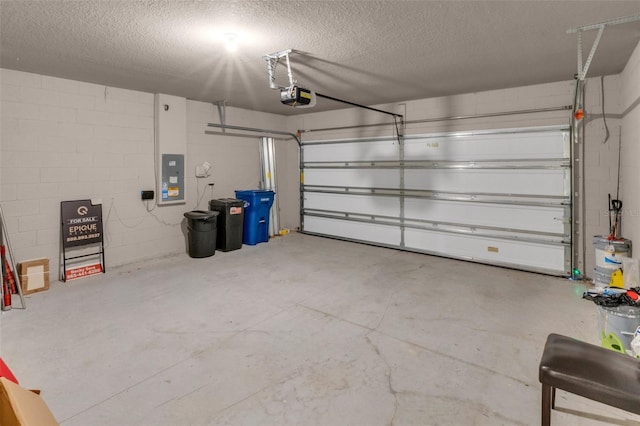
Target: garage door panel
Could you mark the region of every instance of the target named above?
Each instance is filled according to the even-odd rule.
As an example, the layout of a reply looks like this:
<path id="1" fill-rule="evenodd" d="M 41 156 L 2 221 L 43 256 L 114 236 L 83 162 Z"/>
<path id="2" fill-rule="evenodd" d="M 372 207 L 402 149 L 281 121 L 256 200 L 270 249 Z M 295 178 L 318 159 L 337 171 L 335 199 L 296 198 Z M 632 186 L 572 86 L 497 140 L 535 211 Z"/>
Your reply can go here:
<path id="1" fill-rule="evenodd" d="M 358 241 L 374 243 L 396 247 L 400 245 L 401 237 L 399 228 L 393 226 L 370 223 L 311 216 L 305 216 L 304 231 L 308 232 L 330 236 L 345 238 Z"/>
<path id="2" fill-rule="evenodd" d="M 387 140 L 383 140 L 343 143 L 321 143 L 305 146 L 304 157 L 306 162 L 335 162 L 364 161 L 394 161 L 398 159 L 398 141 L 385 139 Z"/>
<path id="3" fill-rule="evenodd" d="M 306 192 L 304 200 L 305 209 L 311 210 L 322 211 L 327 210 L 337 212 L 352 213 L 394 217 L 398 217 L 400 213 L 400 202 L 399 197 L 385 196 L 383 197 L 368 195 L 330 194 L 322 193 Z"/>
<path id="4" fill-rule="evenodd" d="M 374 188 L 381 188 L 385 187 L 392 188 L 399 188 L 400 184 L 400 175 L 398 171 L 393 169 L 304 169 L 304 184 L 312 186 L 332 186 L 345 187 Z"/>
<path id="5" fill-rule="evenodd" d="M 571 271 L 571 166 L 568 128 L 548 127 L 431 135 L 411 135 L 399 140 L 326 141 L 303 146 L 303 173 L 302 230 L 310 233 L 464 259 L 559 275 L 569 275 Z"/>
<path id="6" fill-rule="evenodd" d="M 405 188 L 410 189 L 427 189 L 432 191 L 462 193 L 472 194 L 477 193 L 485 193 L 552 196 L 565 196 L 566 187 L 565 182 L 569 173 L 565 170 L 523 170 L 519 169 L 507 170 L 442 169 L 410 169 L 405 171 Z"/>
<path id="7" fill-rule="evenodd" d="M 405 246 L 411 249 L 488 263 L 504 265 L 520 265 L 533 270 L 556 271 L 564 271 L 565 250 L 564 246 L 511 241 L 470 235 L 463 235 L 425 230 L 407 229 L 405 233 Z"/>
<path id="8" fill-rule="evenodd" d="M 415 199 L 407 198 L 405 202 L 405 220 L 421 220 L 433 222 L 441 222 L 491 227 L 547 233 L 555 233 L 561 235 L 565 233 L 565 208 L 561 206 L 554 207 L 540 206 L 521 206 L 505 204 L 497 204 L 447 201 L 430 199 Z"/>
<path id="9" fill-rule="evenodd" d="M 512 159 L 552 159 L 565 158 L 569 156 L 569 141 L 568 134 L 555 131 L 545 131 L 528 134 L 520 132 L 516 133 L 496 134 L 445 135 L 433 137 L 410 137 L 405 141 L 404 156 L 405 160 L 440 161 L 466 161 Z"/>

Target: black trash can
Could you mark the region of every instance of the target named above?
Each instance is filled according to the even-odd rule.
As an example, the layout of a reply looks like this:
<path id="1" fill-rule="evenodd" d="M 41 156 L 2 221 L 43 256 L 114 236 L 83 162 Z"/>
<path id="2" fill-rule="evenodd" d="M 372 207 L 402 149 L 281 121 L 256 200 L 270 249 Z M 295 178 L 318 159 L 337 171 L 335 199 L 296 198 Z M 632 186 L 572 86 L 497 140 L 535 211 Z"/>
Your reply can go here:
<path id="1" fill-rule="evenodd" d="M 194 258 L 201 258 L 211 256 L 215 254 L 216 242 L 217 220 L 218 212 L 214 211 L 207 211 L 197 210 L 184 213 L 184 215 L 187 219 L 188 231 L 188 247 L 189 255 Z"/>
<path id="2" fill-rule="evenodd" d="M 244 201 L 231 198 L 218 199 L 210 200 L 209 205 L 209 209 L 213 211 L 219 212 L 218 221 L 217 243 L 216 248 L 224 252 L 235 250 L 242 248 L 244 213 Z"/>

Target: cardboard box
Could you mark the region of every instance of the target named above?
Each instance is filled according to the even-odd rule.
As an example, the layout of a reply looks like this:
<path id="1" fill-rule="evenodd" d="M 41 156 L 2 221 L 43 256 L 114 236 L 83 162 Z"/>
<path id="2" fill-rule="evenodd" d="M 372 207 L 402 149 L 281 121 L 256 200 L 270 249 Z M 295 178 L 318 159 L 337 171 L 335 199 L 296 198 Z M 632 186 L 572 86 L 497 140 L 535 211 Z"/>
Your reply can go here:
<path id="1" fill-rule="evenodd" d="M 18 264 L 18 271 L 23 295 L 27 295 L 33 293 L 50 289 L 49 288 L 49 259 L 36 259 L 22 262 Z"/>
<path id="2" fill-rule="evenodd" d="M 42 398 L 37 394 L 3 377 L 0 377 L 0 424 L 3 426 L 28 426 L 32 425 L 45 426 L 58 426 L 59 424 L 51 412 Z"/>

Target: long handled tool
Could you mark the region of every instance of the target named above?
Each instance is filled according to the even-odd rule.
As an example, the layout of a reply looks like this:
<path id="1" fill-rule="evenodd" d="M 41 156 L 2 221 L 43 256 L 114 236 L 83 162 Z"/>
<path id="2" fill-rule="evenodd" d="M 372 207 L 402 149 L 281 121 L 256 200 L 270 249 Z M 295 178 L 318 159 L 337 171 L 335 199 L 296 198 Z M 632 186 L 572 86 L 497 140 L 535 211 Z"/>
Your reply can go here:
<path id="1" fill-rule="evenodd" d="M 608 210 L 609 228 L 609 236 L 611 236 L 613 231 L 612 226 L 611 207 L 611 194 L 608 194 Z"/>
<path id="2" fill-rule="evenodd" d="M 7 270 L 6 265 L 6 253 L 3 236 L 4 232 L 4 228 L 3 224 L 0 218 L 0 258 L 2 274 L 2 290 L 1 309 L 4 311 L 10 310 L 12 306 L 12 298 L 9 287 L 8 282 Z"/>
<path id="3" fill-rule="evenodd" d="M 618 199 L 611 199 L 611 195 L 609 193 L 609 212 L 610 230 L 609 240 L 620 238 L 619 237 L 621 225 L 621 219 L 622 201 Z"/>
<path id="4" fill-rule="evenodd" d="M 14 273 L 7 259 L 5 259 L 5 266 L 7 270 L 7 274 L 9 290 L 11 294 L 18 294 L 18 292 L 16 280 Z"/>
<path id="5" fill-rule="evenodd" d="M 622 202 L 620 199 L 620 183 L 621 161 L 621 151 L 622 129 L 620 129 L 619 137 L 618 152 L 617 177 L 616 199 L 612 199 L 609 193 L 609 216 L 610 234 L 608 240 L 621 239 L 621 220 Z"/>
<path id="6" fill-rule="evenodd" d="M 5 224 L 6 222 L 0 205 L 0 258 L 2 274 L 2 279 L 0 307 L 3 311 L 12 309 L 12 294 L 18 294 L 21 302 L 21 309 L 26 309 L 26 306 L 18 276 L 14 273 L 15 269 L 15 259 L 12 252 L 8 234 Z"/>

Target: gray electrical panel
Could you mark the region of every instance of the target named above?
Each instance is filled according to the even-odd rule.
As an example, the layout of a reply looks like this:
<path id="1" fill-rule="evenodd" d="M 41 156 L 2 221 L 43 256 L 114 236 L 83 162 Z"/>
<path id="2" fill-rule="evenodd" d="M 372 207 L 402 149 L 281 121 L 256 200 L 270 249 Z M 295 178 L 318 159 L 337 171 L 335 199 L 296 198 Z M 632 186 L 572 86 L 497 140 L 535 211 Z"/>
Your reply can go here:
<path id="1" fill-rule="evenodd" d="M 185 175 L 184 170 L 184 154 L 162 154 L 161 169 L 161 201 L 163 204 L 172 203 L 185 203 L 185 183 L 184 179 Z"/>

